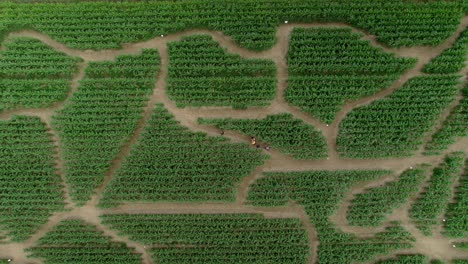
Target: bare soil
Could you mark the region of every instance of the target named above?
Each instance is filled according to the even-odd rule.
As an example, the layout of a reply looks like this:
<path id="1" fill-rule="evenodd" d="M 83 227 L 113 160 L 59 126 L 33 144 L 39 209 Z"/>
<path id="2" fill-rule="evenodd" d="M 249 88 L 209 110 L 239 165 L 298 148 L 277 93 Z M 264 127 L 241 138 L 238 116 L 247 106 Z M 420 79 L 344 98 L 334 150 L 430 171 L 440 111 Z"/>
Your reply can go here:
<path id="1" fill-rule="evenodd" d="M 390 94 L 406 83 L 409 79 L 424 74 L 420 71 L 430 60 L 440 54 L 443 50 L 452 46 L 456 39 L 468 24 L 468 16 L 464 16 L 453 35 L 437 47 L 389 48 L 377 42 L 375 37 L 361 30 L 352 28 L 372 45 L 402 57 L 413 57 L 418 59 L 417 65 L 403 74 L 400 79 L 387 88 L 371 96 L 347 102 L 338 113 L 332 124 L 325 124 L 299 109 L 288 104 L 284 99 L 288 75 L 286 56 L 288 50 L 290 34 L 294 27 L 350 27 L 346 24 L 337 23 L 286 24 L 277 28 L 277 43 L 271 49 L 261 52 L 250 51 L 239 46 L 229 37 L 218 31 L 199 29 L 189 30 L 137 43 L 124 44 L 122 49 L 115 50 L 85 51 L 70 48 L 37 31 L 25 30 L 10 33 L 7 37 L 21 36 L 38 39 L 56 50 L 84 60 L 79 66 L 79 70 L 71 82 L 71 87 L 66 100 L 47 108 L 10 110 L 0 113 L 0 120 L 6 120 L 15 115 L 28 115 L 40 117 L 48 127 L 56 146 L 57 158 L 56 170 L 64 182 L 64 197 L 68 211 L 56 213 L 31 238 L 22 243 L 0 244 L 0 258 L 13 258 L 15 263 L 43 263 L 38 259 L 27 259 L 27 254 L 24 250 L 32 246 L 63 219 L 79 218 L 94 225 L 113 240 L 125 243 L 136 252 L 141 253 L 145 264 L 154 263 L 143 245 L 124 237 L 102 225 L 99 216 L 103 214 L 141 213 L 159 214 L 200 213 L 205 214 L 228 213 L 257 213 L 269 218 L 297 218 L 301 220 L 309 236 L 311 252 L 309 263 L 317 263 L 317 248 L 319 243 L 315 229 L 311 224 L 308 216 L 300 205 L 292 203 L 285 207 L 263 208 L 244 205 L 250 187 L 266 171 L 286 171 L 364 169 L 391 169 L 394 173 L 373 181 L 363 182 L 351 188 L 337 211 L 330 219 L 343 231 L 362 237 L 372 236 L 377 232 L 384 229 L 386 225 L 373 229 L 349 226 L 346 220 L 346 212 L 354 195 L 370 187 L 380 185 L 395 179 L 397 174 L 411 166 L 423 163 L 434 164 L 440 163 L 446 154 L 453 151 L 463 151 L 468 155 L 468 138 L 459 139 L 439 156 L 423 156 L 420 151 L 412 157 L 406 158 L 378 159 L 341 159 L 336 150 L 336 141 L 339 125 L 349 112 L 358 107 L 369 104 Z M 263 118 L 267 115 L 288 112 L 319 129 L 327 139 L 329 158 L 322 160 L 298 161 L 275 150 L 265 151 L 270 156 L 269 160 L 255 170 L 239 184 L 235 203 L 137 203 L 125 204 L 113 209 L 102 210 L 96 207 L 104 190 L 129 153 L 131 148 L 138 140 L 157 103 L 163 103 L 181 124 L 195 131 L 205 132 L 209 135 L 219 135 L 219 131 L 213 127 L 198 124 L 197 118 L 219 118 L 223 117 L 242 118 Z M 55 111 L 62 109 L 68 100 L 79 87 L 79 82 L 84 76 L 84 70 L 90 61 L 114 60 L 118 56 L 125 54 L 139 54 L 143 48 L 158 49 L 161 60 L 160 68 L 154 88 L 136 128 L 131 136 L 114 159 L 102 183 L 96 190 L 90 201 L 84 207 L 77 207 L 71 199 L 64 172 L 65 167 L 60 139 L 50 122 Z M 230 53 L 234 53 L 246 58 L 261 58 L 273 60 L 277 68 L 277 95 L 269 107 L 240 110 L 225 107 L 193 107 L 179 108 L 166 95 L 166 84 L 169 60 L 167 44 L 193 34 L 208 34 Z M 398 220 L 417 239 L 413 249 L 396 251 L 389 255 L 377 257 L 381 259 L 404 253 L 420 253 L 436 258 L 448 260 L 455 258 L 468 257 L 466 252 L 452 247 L 453 240 L 447 239 L 438 232 L 432 237 L 423 236 L 410 221 L 408 213 L 414 198 L 388 216 L 388 221 Z M 247 142 L 248 136 L 232 131 L 226 131 L 225 136 L 236 142 Z M 440 116 L 439 124 L 448 117 L 449 109 Z M 439 126 L 426 136 L 427 142 Z M 449 108 L 456 107 L 460 97 Z M 467 69 L 462 72 L 466 78 Z"/>

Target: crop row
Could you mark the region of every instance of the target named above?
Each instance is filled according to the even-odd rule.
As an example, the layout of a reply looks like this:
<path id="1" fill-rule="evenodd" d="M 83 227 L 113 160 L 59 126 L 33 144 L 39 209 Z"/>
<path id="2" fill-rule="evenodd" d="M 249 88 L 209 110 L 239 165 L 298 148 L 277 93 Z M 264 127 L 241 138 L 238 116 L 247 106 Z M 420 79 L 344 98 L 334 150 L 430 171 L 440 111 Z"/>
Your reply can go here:
<path id="1" fill-rule="evenodd" d="M 461 174 L 463 165 L 464 157 L 463 152 L 456 152 L 446 157 L 445 161 L 441 165 L 434 169 L 430 179 L 428 185 L 420 195 L 417 201 L 413 205 L 410 212 L 410 216 L 416 224 L 416 225 L 424 234 L 429 235 L 432 233 L 432 228 L 438 223 L 437 219 L 445 213 L 449 200 L 453 191 L 451 187 L 454 180 Z"/>
<path id="2" fill-rule="evenodd" d="M 0 50 L 0 111 L 8 109 L 13 109 L 21 107 L 35 108 L 48 106 L 53 103 L 64 99 L 68 90 L 72 76 L 77 70 L 77 63 L 79 59 L 69 57 L 62 53 L 57 52 L 50 47 L 37 40 L 28 38 L 12 38 L 3 42 L 4 50 Z"/>
<path id="3" fill-rule="evenodd" d="M 431 140 L 425 147 L 427 154 L 438 154 L 441 150 L 446 149 L 449 145 L 454 143 L 457 137 L 468 137 L 468 84 L 462 91 L 463 97 L 460 102 L 452 111 L 444 122 L 441 128 L 432 136 Z"/>
<path id="4" fill-rule="evenodd" d="M 425 170 L 422 168 L 415 168 L 404 171 L 399 177 L 398 180 L 389 182 L 381 186 L 367 189 L 362 193 L 357 194 L 351 202 L 351 206 L 348 208 L 347 215 L 347 219 L 350 225 L 363 226 L 380 226 L 385 219 L 387 215 L 391 213 L 394 209 L 402 205 L 413 195 L 418 191 L 422 182 L 425 178 Z"/>
<path id="5" fill-rule="evenodd" d="M 182 264 L 187 263 L 286 263 L 305 263 L 309 253 L 308 238 L 299 219 L 265 219 L 262 215 L 232 214 L 212 214 L 206 215 L 184 214 L 182 215 L 103 215 L 103 224 L 109 225 L 113 229 L 118 230 L 120 235 L 128 236 L 133 240 L 143 243 L 151 253 L 156 263 L 166 264 L 178 263 Z"/>
<path id="6" fill-rule="evenodd" d="M 28 4 L 15 4 L 7 2 L 0 5 L 2 10 L 1 31 L 5 32 L 26 27 L 36 29 L 73 48 L 93 49 L 117 48 L 123 43 L 134 42 L 193 28 L 205 28 L 222 31 L 244 47 L 259 50 L 270 48 L 275 42 L 276 27 L 285 21 L 294 22 L 319 22 L 342 21 L 367 30 L 379 40 L 391 46 L 435 45 L 447 38 L 455 29 L 463 14 L 462 6 L 457 1 L 432 1 L 424 3 L 401 1 L 383 1 L 359 0 L 347 1 L 345 5 L 339 1 L 315 1 L 291 0 L 286 3 L 281 0 L 263 1 L 242 0 L 221 4 L 208 0 L 193 1 L 135 2 L 114 3 L 110 2 L 55 4 L 40 3 Z"/>
<path id="7" fill-rule="evenodd" d="M 445 230 L 447 235 L 451 237 L 464 237 L 468 236 L 468 214 L 466 213 L 468 210 L 468 159 L 465 159 L 465 163 L 464 170 L 459 180 L 458 185 L 455 190 L 454 202 L 449 205 L 446 211 L 445 215 L 447 219 L 445 226 Z"/>
<path id="8" fill-rule="evenodd" d="M 324 136 L 312 126 L 307 124 L 299 119 L 295 119 L 290 113 L 283 113 L 285 114 L 270 115 L 265 118 L 260 120 L 256 119 L 199 119 L 199 124 L 207 124 L 214 125 L 223 130 L 238 130 L 245 134 L 256 137 L 259 142 L 263 142 L 280 151 L 285 154 L 291 155 L 297 159 L 318 159 L 327 157 L 327 148 Z"/>
<path id="9" fill-rule="evenodd" d="M 143 50 L 140 55 L 126 55 L 118 57 L 115 62 L 92 62 L 85 70 L 85 76 L 77 90 L 69 100 L 63 109 L 56 113 L 53 119 L 53 125 L 58 131 L 64 150 L 64 157 L 66 168 L 66 178 L 70 188 L 70 193 L 72 197 L 78 204 L 82 204 L 88 200 L 93 191 L 102 181 L 106 172 L 109 168 L 112 160 L 134 130 L 137 122 L 141 117 L 142 110 L 154 85 L 158 70 L 159 56 L 156 50 Z"/>
<path id="10" fill-rule="evenodd" d="M 464 30 L 461 34 L 453 46 L 445 50 L 438 56 L 430 61 L 430 63 L 426 64 L 423 70 L 425 73 L 438 74 L 442 74 L 457 73 L 462 70 L 465 64 L 467 53 L 468 55 L 468 30 Z"/>
<path id="11" fill-rule="evenodd" d="M 162 105 L 158 103 L 138 142 L 133 148 L 129 156 L 124 162 L 121 169 L 109 184 L 104 193 L 101 205 L 107 207 L 126 201 L 232 201 L 235 197 L 235 189 L 242 178 L 248 176 L 257 166 L 261 165 L 266 157 L 258 150 L 249 148 L 246 144 L 235 144 L 226 142 L 226 138 L 220 137 L 209 137 L 203 133 L 195 133 L 180 124 Z"/>
<path id="12" fill-rule="evenodd" d="M 315 226 L 320 243 L 318 250 L 318 263 L 343 263 L 362 262 L 371 260 L 374 256 L 388 253 L 396 249 L 407 248 L 414 239 L 397 223 L 392 223 L 383 231 L 368 239 L 360 239 L 352 235 L 339 231 L 335 225 L 329 221 L 339 204 L 352 185 L 362 181 L 374 180 L 390 172 L 388 171 L 341 171 L 316 171 L 294 172 L 269 172 L 252 185 L 247 200 L 248 204 L 259 206 L 281 206 L 293 201 L 303 206 L 310 219 L 311 223 Z"/>
<path id="13" fill-rule="evenodd" d="M 428 75 L 412 78 L 400 88 L 387 97 L 375 101 L 369 105 L 360 107 L 350 112 L 340 124 L 337 142 L 339 154 L 345 157 L 366 158 L 401 156 L 409 156 L 422 145 L 425 133 L 429 132 L 442 111 L 453 101 L 458 90 L 458 75 Z"/>
<path id="14" fill-rule="evenodd" d="M 261 59 L 243 59 L 239 55 L 228 54 L 208 35 L 195 35 L 184 38 L 180 41 L 169 43 L 169 75 L 167 88 L 168 96 L 180 106 L 230 106 L 239 107 L 267 105 L 275 96 L 276 81 L 275 77 L 276 69 L 272 61 Z"/>
<path id="15" fill-rule="evenodd" d="M 288 88 L 286 92 L 286 98 L 289 102 L 325 122 L 330 124 L 334 119 L 336 114 L 347 101 L 370 95 L 389 86 L 394 81 L 406 70 L 414 66 L 416 59 L 398 58 L 391 54 L 385 53 L 379 48 L 371 46 L 369 42 L 359 39 L 364 35 L 352 32 L 351 28 L 312 28 L 308 29 L 296 28 L 292 32 L 288 56 Z"/>
<path id="16" fill-rule="evenodd" d="M 123 264 L 121 263 L 137 264 L 141 263 L 141 255 L 134 252 L 123 243 L 112 242 L 110 237 L 105 236 L 93 226 L 86 223 L 81 220 L 64 220 L 56 226 L 37 242 L 33 247 L 27 250 L 32 252 L 30 257 L 43 259 L 45 264 L 53 264 L 72 263 L 81 264 L 90 263 Z"/>
<path id="17" fill-rule="evenodd" d="M 52 213 L 64 209 L 63 196 L 60 177 L 55 173 L 54 164 L 54 148 L 46 127 L 38 117 L 15 116 L 11 120 L 0 122 L 0 205 L 0 231 L 13 241 L 21 241 L 26 239 L 46 223 Z"/>
<path id="18" fill-rule="evenodd" d="M 392 258 L 376 262 L 375 264 L 425 264 L 429 263 L 429 259 L 427 256 L 421 255 L 399 255 L 395 258 Z M 436 262 L 432 260 L 431 264 L 436 264 Z"/>

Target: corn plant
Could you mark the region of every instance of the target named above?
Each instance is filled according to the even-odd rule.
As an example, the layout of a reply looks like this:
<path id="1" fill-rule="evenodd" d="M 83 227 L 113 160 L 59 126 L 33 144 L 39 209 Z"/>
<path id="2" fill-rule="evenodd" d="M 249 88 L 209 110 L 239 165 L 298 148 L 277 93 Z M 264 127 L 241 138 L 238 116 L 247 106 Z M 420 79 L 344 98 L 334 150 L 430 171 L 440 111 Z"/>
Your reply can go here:
<path id="1" fill-rule="evenodd" d="M 285 113 L 284 114 L 270 115 L 265 118 L 260 120 L 254 119 L 199 119 L 199 124 L 207 124 L 214 125 L 219 128 L 225 130 L 238 130 L 245 134 L 253 136 L 260 141 L 286 154 L 292 155 L 295 159 L 318 159 L 327 157 L 327 148 L 325 140 L 322 134 L 313 127 L 298 119 L 294 119 L 291 114 Z"/>
<path id="2" fill-rule="evenodd" d="M 243 59 L 239 55 L 227 54 L 210 36 L 199 35 L 184 38 L 180 41 L 169 44 L 169 74 L 167 90 L 170 98 L 180 106 L 233 106 L 237 108 L 249 106 L 265 106 L 274 98 L 276 85 L 275 75 L 276 70 L 272 61 L 257 59 Z"/>
<path id="3" fill-rule="evenodd" d="M 42 226 L 54 212 L 62 210 L 64 206 L 60 177 L 55 173 L 54 164 L 54 148 L 46 127 L 37 117 L 16 116 L 10 120 L 0 122 L 0 191 L 1 195 L 0 212 L 0 230 L 13 241 L 24 241 Z"/>
<path id="4" fill-rule="evenodd" d="M 286 98 L 290 103 L 296 106 L 327 123 L 331 123 L 334 119 L 336 114 L 347 101 L 370 95 L 389 86 L 394 81 L 406 70 L 414 66 L 416 59 L 398 58 L 370 45 L 370 43 L 360 39 L 363 35 L 352 32 L 350 28 L 338 29 L 319 28 L 303 29 L 297 28 L 292 32 L 288 56 L 288 68 L 289 74 Z"/>
<path id="5" fill-rule="evenodd" d="M 399 177 L 398 180 L 389 182 L 382 186 L 367 189 L 362 193 L 357 194 L 351 202 L 351 205 L 347 212 L 347 219 L 350 225 L 361 226 L 380 226 L 385 219 L 387 215 L 391 213 L 394 209 L 402 205 L 413 195 L 419 190 L 419 187 L 425 178 L 425 170 L 421 168 L 415 168 L 404 171 Z"/>
<path id="6" fill-rule="evenodd" d="M 228 143 L 224 137 L 209 137 L 203 133 L 193 133 L 187 128 L 180 125 L 174 118 L 162 105 L 158 103 L 139 141 L 134 147 L 130 155 L 124 162 L 121 169 L 109 184 L 103 195 L 101 206 L 107 207 L 116 205 L 125 201 L 233 201 L 235 197 L 235 188 L 243 177 L 247 176 L 268 157 L 258 150 L 251 148 L 246 144 L 236 143 Z"/>
<path id="7" fill-rule="evenodd" d="M 56 51 L 36 39 L 22 37 L 9 39 L 4 43 L 5 49 L 0 51 L 0 111 L 8 109 L 13 109 L 23 107 L 30 108 L 47 107 L 54 103 L 65 99 L 73 75 L 77 70 L 77 63 L 80 59 L 76 58 L 72 58 L 62 53 Z"/>
<path id="8" fill-rule="evenodd" d="M 468 31 L 464 30 L 453 46 L 443 51 L 440 55 L 433 59 L 427 64 L 425 66 L 423 70 L 425 73 L 438 74 L 443 74 L 458 73 L 465 65 L 467 55 L 468 47 Z"/>
<path id="9" fill-rule="evenodd" d="M 453 101 L 458 90 L 457 84 L 459 76 L 455 75 L 430 75 L 413 78 L 389 96 L 375 101 L 369 105 L 360 107 L 350 112 L 339 126 L 339 133 L 337 142 L 339 154 L 345 157 L 364 158 L 379 158 L 397 156 L 409 156 L 422 145 L 424 136 L 432 127 L 442 111 Z"/>
<path id="10" fill-rule="evenodd" d="M 127 248 L 124 243 L 111 241 L 111 238 L 105 236 L 93 226 L 86 223 L 81 220 L 64 220 L 56 226 L 36 243 L 32 248 L 27 250 L 32 252 L 31 257 L 35 257 L 44 259 L 44 263 L 51 264 L 74 263 L 78 264 L 93 263 L 119 264 L 124 263 L 134 264 L 141 263 L 141 255 L 134 252 L 133 248 Z"/>
<path id="11" fill-rule="evenodd" d="M 136 215 L 125 215 L 102 215 L 103 223 L 118 231 L 122 235 L 128 236 L 133 240 L 143 243 L 158 263 L 164 264 L 181 263 L 224 263 L 228 262 L 237 263 L 282 263 L 286 264 L 305 263 L 309 252 L 309 247 L 307 235 L 299 219 L 265 219 L 262 215 L 252 214 L 211 214 L 207 215 L 199 214 L 165 215 L 150 214 Z"/>
<path id="12" fill-rule="evenodd" d="M 432 137 L 430 142 L 425 145 L 426 154 L 438 154 L 442 150 L 446 149 L 449 145 L 455 143 L 455 139 L 458 137 L 468 137 L 468 86 L 462 90 L 463 97 L 459 104 L 455 107 L 444 122 L 442 126 Z"/>
<path id="13" fill-rule="evenodd" d="M 91 2 L 63 4 L 40 3 L 28 4 L 17 4 L 6 2 L 1 4 L 2 16 L 0 23 L 3 36 L 7 31 L 25 28 L 34 28 L 71 47 L 83 49 L 99 49 L 120 48 L 122 43 L 135 42 L 193 28 L 205 28 L 224 32 L 240 45 L 253 50 L 264 50 L 272 47 L 276 41 L 276 27 L 285 20 L 293 22 L 325 22 L 336 21 L 345 22 L 368 31 L 382 42 L 394 47 L 404 46 L 435 45 L 448 38 L 457 26 L 463 14 L 463 9 L 459 1 L 430 1 L 421 3 L 398 0 L 394 1 L 355 0 L 347 1 L 315 1 L 293 0 L 286 2 L 279 0 L 264 1 L 256 0 L 241 0 L 222 4 L 208 0 L 191 1 L 105 2 Z"/>
<path id="14" fill-rule="evenodd" d="M 159 56 L 156 50 L 144 50 L 141 55 L 130 56 L 126 55 L 117 58 L 116 62 L 100 62 L 90 63 L 85 72 L 85 77 L 80 83 L 78 90 L 70 99 L 66 106 L 53 117 L 53 125 L 58 131 L 63 143 L 67 182 L 71 187 L 70 193 L 73 199 L 79 204 L 84 204 L 90 197 L 93 191 L 102 181 L 106 172 L 109 168 L 112 160 L 136 127 L 137 122 L 141 117 L 141 113 L 150 93 L 154 87 L 155 79 L 158 70 Z"/>
<path id="15" fill-rule="evenodd" d="M 456 188 L 455 195 L 455 202 L 450 204 L 449 205 L 445 213 L 445 216 L 447 219 L 445 223 L 445 232 L 447 236 L 454 237 L 466 237 L 468 234 L 468 216 L 466 212 L 468 211 L 468 159 L 465 159 L 465 165 L 464 170 L 459 180 L 459 184 Z"/>
<path id="16" fill-rule="evenodd" d="M 294 200 L 303 207 L 317 231 L 318 237 L 320 241 L 318 253 L 318 263 L 347 263 L 368 261 L 377 255 L 385 254 L 397 249 L 409 248 L 414 238 L 397 223 L 393 222 L 382 232 L 378 233 L 373 237 L 365 239 L 359 239 L 350 234 L 341 232 L 330 222 L 330 218 L 337 208 L 339 203 L 351 186 L 362 181 L 374 180 L 391 172 L 386 170 L 364 171 L 315 171 L 293 172 L 271 172 L 267 173 L 253 184 L 248 195 L 247 204 L 258 206 L 283 206 Z"/>
<path id="17" fill-rule="evenodd" d="M 427 256 L 421 255 L 399 255 L 395 258 L 392 258 L 380 261 L 377 261 L 376 264 L 424 264 L 428 263 L 429 259 Z"/>
<path id="18" fill-rule="evenodd" d="M 441 224 L 438 220 L 445 212 L 452 193 L 452 182 L 461 174 L 462 170 L 464 156 L 462 152 L 458 152 L 446 157 L 445 161 L 441 165 L 434 169 L 430 179 L 429 184 L 419 196 L 418 200 L 413 205 L 410 212 L 410 216 L 416 224 L 417 227 L 426 235 L 431 235 L 432 229 L 436 224 Z"/>

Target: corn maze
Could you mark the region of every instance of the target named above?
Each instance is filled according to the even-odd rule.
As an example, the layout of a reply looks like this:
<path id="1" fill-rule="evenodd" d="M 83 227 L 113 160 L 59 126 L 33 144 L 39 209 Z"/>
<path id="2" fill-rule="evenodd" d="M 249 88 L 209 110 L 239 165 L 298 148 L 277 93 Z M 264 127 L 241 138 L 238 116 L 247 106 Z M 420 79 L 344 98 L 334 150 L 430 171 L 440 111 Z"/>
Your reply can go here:
<path id="1" fill-rule="evenodd" d="M 355 0 L 121 1 L 14 0 L 0 2 L 0 263 L 26 264 L 103 263 L 180 264 L 265 264 L 468 264 L 468 12 L 468 1 Z"/>

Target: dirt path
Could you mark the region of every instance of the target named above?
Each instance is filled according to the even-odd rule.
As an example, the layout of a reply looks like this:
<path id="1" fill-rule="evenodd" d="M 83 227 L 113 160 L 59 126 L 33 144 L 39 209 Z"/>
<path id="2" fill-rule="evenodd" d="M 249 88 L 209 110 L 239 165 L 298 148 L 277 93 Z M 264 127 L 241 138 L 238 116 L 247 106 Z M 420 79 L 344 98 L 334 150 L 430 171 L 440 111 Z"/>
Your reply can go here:
<path id="1" fill-rule="evenodd" d="M 187 213 L 191 212 L 204 213 L 259 213 L 270 218 L 292 217 L 301 219 L 311 242 L 312 257 L 310 263 L 316 263 L 318 242 L 316 232 L 303 208 L 294 204 L 279 208 L 263 208 L 247 206 L 243 204 L 247 196 L 250 185 L 263 176 L 264 171 L 332 170 L 347 169 L 386 169 L 398 172 L 420 163 L 434 164 L 440 161 L 444 156 L 423 156 L 419 152 L 415 157 L 380 160 L 371 160 L 341 159 L 336 151 L 336 140 L 339 125 L 346 115 L 355 108 L 365 105 L 390 94 L 411 78 L 420 75 L 422 67 L 431 59 L 453 44 L 460 33 L 468 24 L 468 16 L 464 16 L 457 30 L 442 44 L 436 47 L 389 48 L 378 43 L 375 37 L 355 28 L 351 31 L 361 33 L 363 39 L 368 40 L 371 45 L 381 48 L 385 52 L 392 52 L 398 56 L 419 58 L 416 67 L 408 71 L 397 81 L 386 89 L 371 96 L 346 103 L 332 124 L 325 124 L 297 108 L 289 105 L 285 100 L 288 75 L 286 58 L 289 45 L 290 34 L 294 27 L 351 27 L 347 24 L 337 23 L 287 24 L 279 26 L 277 32 L 277 42 L 271 49 L 261 52 L 255 52 L 240 47 L 229 37 L 218 31 L 199 29 L 189 30 L 137 43 L 124 44 L 122 49 L 116 50 L 84 51 L 70 48 L 39 32 L 28 30 L 20 31 L 8 34 L 7 38 L 16 36 L 36 38 L 58 51 L 63 52 L 70 56 L 80 57 L 85 61 L 79 65 L 79 71 L 73 80 L 67 99 L 77 90 L 80 81 L 84 76 L 84 70 L 90 61 L 114 60 L 118 56 L 125 54 L 139 54 L 143 48 L 153 48 L 159 51 L 161 59 L 160 69 L 153 91 L 134 132 L 113 160 L 103 182 L 96 190 L 91 200 L 87 205 L 77 208 L 69 197 L 68 188 L 64 188 L 67 204 L 73 210 L 54 214 L 44 226 L 26 242 L 14 244 L 0 245 L 0 252 L 11 252 L 10 256 L 20 263 L 26 263 L 24 249 L 29 248 L 61 221 L 68 218 L 80 218 L 92 224 L 114 240 L 123 242 L 143 255 L 144 263 L 153 263 L 144 246 L 119 235 L 101 224 L 99 215 L 111 213 Z M 163 103 L 181 124 L 194 131 L 202 131 L 214 136 L 220 135 L 218 130 L 210 126 L 198 124 L 197 118 L 221 118 L 225 117 L 238 118 L 263 118 L 268 115 L 289 112 L 320 130 L 326 137 L 329 149 L 329 156 L 328 160 L 298 161 L 275 150 L 265 152 L 272 157 L 239 184 L 236 202 L 232 204 L 208 204 L 202 203 L 178 204 L 152 203 L 126 204 L 114 209 L 100 210 L 96 208 L 103 191 L 130 152 L 131 148 L 138 140 L 157 103 Z M 174 102 L 167 97 L 166 88 L 169 60 L 167 43 L 194 34 L 208 34 L 230 53 L 238 54 L 244 58 L 256 58 L 271 59 L 277 67 L 277 79 L 276 96 L 269 107 L 240 110 L 224 107 L 177 108 Z M 0 114 L 0 120 L 5 120 L 14 115 L 24 115 L 39 116 L 48 126 L 56 146 L 57 158 L 57 170 L 65 184 L 63 153 L 60 146 L 60 139 L 50 124 L 51 118 L 56 110 L 61 109 L 65 102 L 60 102 L 48 108 L 5 111 Z M 417 239 L 416 249 L 407 252 L 427 252 L 434 256 L 438 254 L 458 256 L 460 252 L 440 243 L 439 237 L 425 241 L 427 237 L 421 237 L 409 221 L 406 208 L 402 208 L 398 213 L 392 214 L 391 218 L 399 219 Z M 363 183 L 352 188 L 347 198 L 349 206 L 352 195 L 366 187 L 379 185 L 395 176 L 386 176 L 375 181 Z M 331 219 L 349 233 L 357 230 L 346 229 L 344 222 L 347 205 L 346 200 Z M 456 150 L 468 152 L 468 139 L 464 137 L 451 146 L 444 154 Z M 235 142 L 246 142 L 246 136 L 232 131 L 226 131 L 225 135 Z M 31 263 L 42 263 L 37 260 L 26 260 Z M 367 229 L 355 232 L 362 235 Z M 435 246 L 440 248 L 432 251 Z"/>
<path id="2" fill-rule="evenodd" d="M 435 259 L 439 259 L 448 261 L 452 259 L 461 258 L 466 258 L 468 255 L 465 250 L 452 247 L 455 240 L 436 234 L 432 236 L 428 237 L 423 235 L 411 222 L 409 215 L 409 209 L 411 208 L 412 202 L 409 202 L 404 206 L 394 211 L 398 216 L 398 220 L 401 221 L 401 225 L 408 231 L 409 231 L 416 241 L 412 250 L 415 253 L 423 254 L 430 257 Z"/>
<path id="3" fill-rule="evenodd" d="M 332 216 L 330 220 L 336 224 L 342 231 L 354 234 L 362 238 L 374 236 L 376 233 L 381 232 L 388 226 L 390 221 L 398 221 L 416 240 L 411 251 L 406 251 L 415 254 L 422 254 L 430 257 L 434 259 L 439 259 L 448 261 L 454 258 L 466 258 L 468 255 L 465 250 L 454 248 L 453 244 L 456 240 L 445 237 L 439 232 L 433 232 L 433 236 L 427 236 L 423 235 L 410 218 L 409 213 L 413 205 L 417 200 L 424 189 L 428 184 L 434 168 L 440 165 L 444 161 L 442 159 L 432 164 L 427 170 L 427 174 L 425 182 L 421 185 L 418 191 L 403 205 L 393 210 L 393 212 L 387 216 L 387 219 L 384 224 L 376 228 L 368 228 L 364 227 L 350 226 L 346 218 L 347 211 L 350 205 L 350 201 L 354 198 L 356 194 L 365 192 L 367 188 L 377 187 L 396 179 L 396 175 L 385 176 L 376 181 L 370 182 L 369 184 L 363 183 L 352 188 L 352 191 L 348 193 L 336 214 Z M 388 254 L 387 256 L 381 258 L 388 258 Z"/>
<path id="4" fill-rule="evenodd" d="M 133 249 L 133 251 L 142 255 L 142 264 L 151 264 L 153 263 L 152 259 L 149 254 L 146 250 L 144 245 L 137 242 L 131 240 L 127 237 L 119 235 L 118 232 L 114 231 L 103 225 L 102 226 L 100 216 L 102 213 L 94 206 L 90 205 L 86 205 L 78 208 L 71 212 L 69 218 L 77 218 L 82 219 L 88 223 L 96 227 L 98 231 L 103 232 L 103 235 L 110 237 L 112 241 L 117 242 L 121 242 L 125 244 L 128 248 Z"/>
<path id="5" fill-rule="evenodd" d="M 71 198 L 65 175 L 65 163 L 63 159 L 63 153 L 60 138 L 56 130 L 52 126 L 52 118 L 56 111 L 63 109 L 66 103 L 77 90 L 79 86 L 79 81 L 83 79 L 85 74 L 85 70 L 88 64 L 87 62 L 82 62 L 77 64 L 77 72 L 72 79 L 70 83 L 70 88 L 67 93 L 64 101 L 57 102 L 46 108 L 33 108 L 9 110 L 4 111 L 0 113 L 0 120 L 8 120 L 16 115 L 35 116 L 39 117 L 46 126 L 53 142 L 55 150 L 55 168 L 57 173 L 61 178 L 63 186 L 64 200 L 67 209 L 75 208 L 75 205 Z"/>
<path id="6" fill-rule="evenodd" d="M 163 67 L 163 65 L 167 65 L 167 57 L 163 56 L 165 52 L 161 52 L 161 50 L 167 49 L 163 44 L 160 48 L 158 45 L 160 52 L 160 68 L 156 76 L 156 82 L 152 90 L 152 94 L 143 110 L 142 116 L 138 122 L 135 129 L 132 134 L 124 145 L 120 150 L 116 157 L 111 161 L 111 165 L 105 175 L 103 182 L 99 185 L 91 199 L 88 205 L 95 206 L 98 204 L 103 192 L 117 171 L 121 166 L 126 157 L 130 154 L 132 147 L 136 144 L 148 121 L 151 117 L 153 110 L 156 105 L 158 96 L 156 91 L 164 89 L 165 90 L 167 75 L 167 67 Z"/>
<path id="7" fill-rule="evenodd" d="M 383 232 L 388 225 L 389 220 L 377 228 L 373 227 L 367 227 L 351 226 L 348 222 L 347 217 L 347 213 L 352 201 L 355 197 L 358 194 L 366 192 L 367 189 L 381 186 L 389 182 L 397 180 L 398 174 L 395 173 L 383 176 L 377 180 L 366 181 L 361 183 L 354 186 L 345 194 L 345 198 L 341 201 L 339 206 L 336 212 L 330 217 L 330 221 L 336 225 L 338 229 L 346 233 L 350 233 L 354 234 L 358 237 L 363 238 L 372 237 L 379 232 Z"/>
<path id="8" fill-rule="evenodd" d="M 386 219 L 382 225 L 378 227 L 371 227 L 351 226 L 347 219 L 347 214 L 352 201 L 357 196 L 355 195 L 368 192 L 368 189 L 373 188 L 380 187 L 390 182 L 397 181 L 404 170 L 394 171 L 392 174 L 386 175 L 376 180 L 363 182 L 352 187 L 345 196 L 346 197 L 342 200 L 338 209 L 330 219 L 335 225 L 344 232 L 352 233 L 359 237 L 365 237 L 374 236 L 376 233 L 384 231 L 391 221 L 401 221 L 400 216 L 402 210 L 410 211 L 412 202 L 416 200 L 421 192 L 427 185 L 434 167 L 438 166 L 443 161 L 441 158 L 431 163 L 429 163 L 431 167 L 426 169 L 426 178 L 423 184 L 419 185 L 419 190 L 403 205 L 394 210 L 386 216 Z M 404 169 L 410 169 L 414 167 L 412 166 Z M 415 167 L 418 164 L 414 164 Z"/>
<path id="9" fill-rule="evenodd" d="M 144 248 L 144 246 L 136 242 L 130 240 L 126 237 L 119 236 L 115 231 L 109 229 L 101 224 L 99 216 L 103 214 L 94 207 L 84 206 L 75 208 L 71 211 L 56 213 L 49 218 L 48 222 L 41 227 L 35 234 L 26 241 L 22 243 L 4 244 L 0 244 L 0 258 L 11 258 L 15 261 L 12 263 L 41 263 L 43 262 L 37 259 L 28 258 L 28 254 L 25 250 L 33 246 L 43 237 L 62 221 L 68 219 L 80 219 L 96 227 L 98 231 L 102 231 L 104 236 L 109 236 L 113 242 L 124 242 L 129 248 L 142 255 L 143 264 L 151 264 L 153 263 L 151 258 Z"/>
<path id="10" fill-rule="evenodd" d="M 13 259 L 15 264 L 17 263 L 22 264 L 38 264 L 42 263 L 41 261 L 28 258 L 26 253 L 24 252 L 24 248 L 25 249 L 23 245 L 19 243 L 10 243 L 8 244 L 0 244 L 0 259 Z"/>

